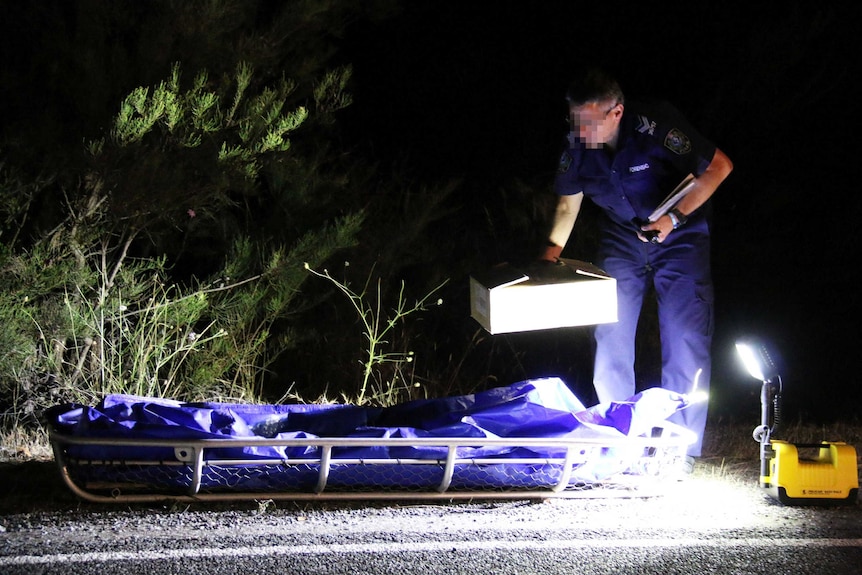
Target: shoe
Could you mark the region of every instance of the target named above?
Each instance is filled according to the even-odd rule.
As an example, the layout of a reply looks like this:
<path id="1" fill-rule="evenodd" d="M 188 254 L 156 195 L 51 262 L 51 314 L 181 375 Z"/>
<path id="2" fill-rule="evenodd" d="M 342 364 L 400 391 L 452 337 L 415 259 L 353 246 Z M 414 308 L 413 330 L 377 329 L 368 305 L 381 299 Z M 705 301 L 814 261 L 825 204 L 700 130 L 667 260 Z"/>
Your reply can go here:
<path id="1" fill-rule="evenodd" d="M 694 471 L 695 464 L 696 460 L 693 456 L 686 455 L 682 461 L 682 470 L 683 474 L 687 476 L 691 475 Z"/>
<path id="2" fill-rule="evenodd" d="M 695 458 L 692 456 L 684 456 L 675 459 L 667 477 L 672 480 L 679 482 L 687 480 L 693 474 L 695 463 Z"/>

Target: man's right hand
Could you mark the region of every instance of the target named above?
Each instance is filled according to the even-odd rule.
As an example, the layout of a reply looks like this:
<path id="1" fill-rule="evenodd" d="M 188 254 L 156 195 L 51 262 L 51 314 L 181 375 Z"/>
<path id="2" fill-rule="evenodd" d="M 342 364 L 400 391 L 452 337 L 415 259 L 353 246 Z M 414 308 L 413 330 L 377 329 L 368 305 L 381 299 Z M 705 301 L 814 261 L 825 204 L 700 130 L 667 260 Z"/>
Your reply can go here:
<path id="1" fill-rule="evenodd" d="M 548 242 L 540 256 L 539 259 L 543 261 L 547 261 L 552 263 L 556 263 L 561 255 L 563 247 L 552 243 L 553 242 Z"/>

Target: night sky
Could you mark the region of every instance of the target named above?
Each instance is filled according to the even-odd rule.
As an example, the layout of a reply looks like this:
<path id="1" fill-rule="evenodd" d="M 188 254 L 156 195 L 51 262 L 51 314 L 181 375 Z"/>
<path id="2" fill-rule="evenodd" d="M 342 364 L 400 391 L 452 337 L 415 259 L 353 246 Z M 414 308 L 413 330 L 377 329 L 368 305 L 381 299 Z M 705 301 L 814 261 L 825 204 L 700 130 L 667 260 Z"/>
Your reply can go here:
<path id="1" fill-rule="evenodd" d="M 376 154 L 385 157 L 408 152 L 420 172 L 441 179 L 466 175 L 471 202 L 483 202 L 482 192 L 514 177 L 542 189 L 552 178 L 565 125 L 564 93 L 568 71 L 583 63 L 596 63 L 616 73 L 629 99 L 665 98 L 682 110 L 693 124 L 731 157 L 736 169 L 713 197 L 714 231 L 713 266 L 716 289 L 716 330 L 713 378 L 716 405 L 733 411 L 737 405 L 759 408 L 759 385 L 741 372 L 732 342 L 744 333 L 764 337 L 783 358 L 786 411 L 801 419 L 856 418 L 861 397 L 858 375 L 860 300 L 855 284 L 860 196 L 855 190 L 853 153 L 860 92 L 856 14 L 827 9 L 789 7 L 730 9 L 722 3 L 624 3 L 538 2 L 410 2 L 402 15 L 384 25 L 356 30 L 348 39 L 355 71 L 355 104 L 348 119 L 361 141 L 373 141 Z M 587 260 L 587 255 L 565 251 L 566 256 Z"/>

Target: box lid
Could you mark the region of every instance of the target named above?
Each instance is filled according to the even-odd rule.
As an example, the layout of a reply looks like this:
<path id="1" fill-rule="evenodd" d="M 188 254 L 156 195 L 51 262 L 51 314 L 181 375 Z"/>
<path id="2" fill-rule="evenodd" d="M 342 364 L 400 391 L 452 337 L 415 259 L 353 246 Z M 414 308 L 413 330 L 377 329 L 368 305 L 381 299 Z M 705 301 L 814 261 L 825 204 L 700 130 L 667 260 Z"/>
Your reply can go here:
<path id="1" fill-rule="evenodd" d="M 569 283 L 575 281 L 591 279 L 612 279 L 608 274 L 596 266 L 590 263 L 572 259 L 561 258 L 557 263 L 543 262 L 533 262 L 519 267 L 509 263 L 502 263 L 477 273 L 471 274 L 473 278 L 488 289 L 502 288 L 521 283 L 540 284 Z"/>
<path id="2" fill-rule="evenodd" d="M 530 278 L 527 274 L 508 263 L 502 263 L 476 273 L 471 276 L 482 285 L 491 289 L 505 287 L 526 281 Z"/>

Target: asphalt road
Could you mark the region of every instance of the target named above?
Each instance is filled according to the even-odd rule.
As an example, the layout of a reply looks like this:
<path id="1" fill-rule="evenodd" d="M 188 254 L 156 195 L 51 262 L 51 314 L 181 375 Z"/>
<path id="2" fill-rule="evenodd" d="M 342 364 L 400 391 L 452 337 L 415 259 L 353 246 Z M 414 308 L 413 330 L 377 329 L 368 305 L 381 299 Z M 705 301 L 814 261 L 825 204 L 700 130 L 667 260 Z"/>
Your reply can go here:
<path id="1" fill-rule="evenodd" d="M 829 575 L 862 574 L 862 505 L 836 507 L 787 507 L 765 496 L 756 485 L 756 468 L 727 473 L 719 463 L 702 465 L 688 480 L 672 484 L 653 497 L 451 502 L 261 502 L 209 505 L 100 506 L 76 501 L 52 475 L 26 481 L 32 489 L 42 480 L 43 499 L 0 506 L 0 574 L 181 574 L 280 573 L 303 574 L 415 573 L 548 574 L 758 574 Z M 0 474 L 6 485 L 31 474 L 7 466 Z"/>

